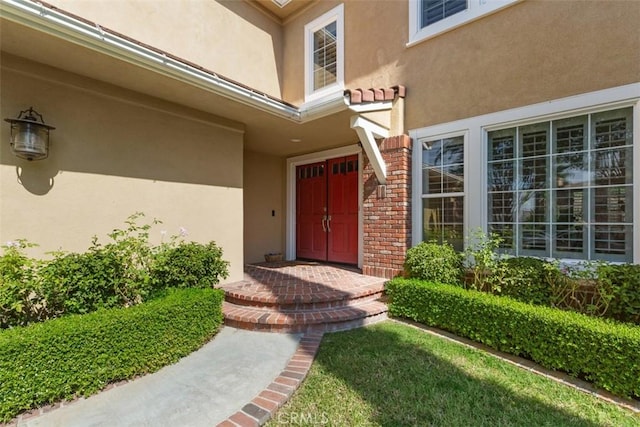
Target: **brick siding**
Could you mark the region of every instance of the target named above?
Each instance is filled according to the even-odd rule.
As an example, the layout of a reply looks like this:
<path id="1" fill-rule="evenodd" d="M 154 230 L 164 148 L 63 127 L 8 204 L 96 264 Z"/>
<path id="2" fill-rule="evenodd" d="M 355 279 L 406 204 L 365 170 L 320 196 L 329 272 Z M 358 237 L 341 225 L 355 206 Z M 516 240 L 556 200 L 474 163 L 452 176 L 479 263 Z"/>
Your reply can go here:
<path id="1" fill-rule="evenodd" d="M 379 146 L 383 158 L 386 164 L 387 178 L 387 185 L 379 185 L 371 165 L 365 154 L 363 175 L 364 185 L 363 274 L 387 278 L 392 278 L 402 273 L 405 254 L 411 243 L 411 140 L 408 135 L 400 135 L 384 139 Z"/>

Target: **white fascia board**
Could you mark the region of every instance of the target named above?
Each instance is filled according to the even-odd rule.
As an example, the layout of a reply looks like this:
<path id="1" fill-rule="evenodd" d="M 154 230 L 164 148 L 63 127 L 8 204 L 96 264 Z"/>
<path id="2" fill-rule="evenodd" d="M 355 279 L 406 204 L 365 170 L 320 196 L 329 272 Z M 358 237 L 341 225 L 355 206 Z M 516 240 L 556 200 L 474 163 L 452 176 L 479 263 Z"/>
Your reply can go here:
<path id="1" fill-rule="evenodd" d="M 389 130 L 360 116 L 356 115 L 351 117 L 351 128 L 355 130 L 374 170 L 374 172 L 380 184 L 386 184 L 386 166 L 376 142 L 375 137 L 386 138 L 389 136 Z"/>
<path id="2" fill-rule="evenodd" d="M 343 111 L 347 109 L 349 105 L 349 102 L 342 92 L 341 92 L 335 96 L 323 98 L 315 101 L 303 104 L 299 109 L 299 122 L 304 123 Z"/>
<path id="3" fill-rule="evenodd" d="M 357 113 L 361 113 L 392 110 L 393 106 L 393 101 L 383 101 L 379 102 L 349 105 L 349 110 Z"/>

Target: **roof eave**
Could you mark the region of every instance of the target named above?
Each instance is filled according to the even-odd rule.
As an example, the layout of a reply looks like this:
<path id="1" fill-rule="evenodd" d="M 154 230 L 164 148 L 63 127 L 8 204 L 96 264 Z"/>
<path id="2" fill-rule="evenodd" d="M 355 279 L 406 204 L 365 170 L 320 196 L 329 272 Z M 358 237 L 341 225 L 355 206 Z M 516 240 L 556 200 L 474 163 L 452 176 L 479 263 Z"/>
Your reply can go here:
<path id="1" fill-rule="evenodd" d="M 235 82 L 231 80 L 162 51 L 138 42 L 127 37 L 48 5 L 27 0 L 0 0 L 0 8 L 3 18 L 33 29 L 67 40 L 82 47 L 87 48 L 191 85 L 282 118 L 299 123 L 332 114 L 335 107 L 334 103 L 322 104 L 307 111 Z M 332 111 L 327 113 L 326 108 Z"/>

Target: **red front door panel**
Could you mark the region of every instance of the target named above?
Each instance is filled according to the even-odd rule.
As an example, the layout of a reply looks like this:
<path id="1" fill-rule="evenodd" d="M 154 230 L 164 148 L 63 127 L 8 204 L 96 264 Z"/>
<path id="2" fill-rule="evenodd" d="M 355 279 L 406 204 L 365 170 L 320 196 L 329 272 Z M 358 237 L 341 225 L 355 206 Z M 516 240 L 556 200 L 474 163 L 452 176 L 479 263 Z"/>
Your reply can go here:
<path id="1" fill-rule="evenodd" d="M 326 260 L 327 244 L 326 233 L 323 226 L 323 219 L 326 214 L 326 164 L 324 162 L 297 167 L 297 216 L 296 220 L 297 232 L 297 257 L 302 258 L 321 260 Z"/>
<path id="2" fill-rule="evenodd" d="M 352 264 L 358 264 L 358 155 L 334 159 L 323 162 L 297 167 L 297 257 L 302 258 Z"/>
<path id="3" fill-rule="evenodd" d="M 345 158 L 333 159 L 328 161 L 328 239 L 328 249 L 327 260 L 333 262 L 357 264 L 358 258 L 358 155 Z"/>

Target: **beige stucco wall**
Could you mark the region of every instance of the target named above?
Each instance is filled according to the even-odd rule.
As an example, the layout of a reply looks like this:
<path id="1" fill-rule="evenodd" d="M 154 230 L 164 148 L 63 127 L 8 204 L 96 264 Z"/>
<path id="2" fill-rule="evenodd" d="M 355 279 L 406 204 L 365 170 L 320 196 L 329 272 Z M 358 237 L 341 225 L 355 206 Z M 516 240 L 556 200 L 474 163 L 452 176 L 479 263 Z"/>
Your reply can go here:
<path id="1" fill-rule="evenodd" d="M 149 220 L 156 217 L 164 222 L 151 230 L 152 242 L 159 243 L 162 229 L 177 235 L 180 226 L 188 230 L 187 239 L 202 242 L 215 241 L 224 249 L 224 258 L 231 263 L 231 280 L 242 279 L 243 261 L 243 179 L 242 175 L 243 137 L 242 128 L 218 127 L 213 117 L 6 55 L 3 55 L 1 72 L 2 118 L 16 116 L 18 112 L 32 106 L 43 115 L 46 122 L 53 125 L 51 154 L 47 160 L 30 162 L 16 158 L 9 152 L 9 123 L 2 122 L 0 137 L 0 242 L 23 238 L 41 245 L 30 254 L 38 257 L 51 250 L 83 251 L 90 245 L 93 234 L 106 242 L 106 234 L 115 228 L 123 228 L 125 219 L 134 212 L 143 211 Z"/>
<path id="2" fill-rule="evenodd" d="M 404 84 L 408 90 L 406 102 L 406 129 L 416 128 L 635 82 L 640 81 L 640 3 L 632 1 L 545 1 L 525 0 L 496 13 L 408 48 L 408 1 L 371 0 L 366 2 L 347 0 L 345 4 L 345 79 L 347 88 L 385 87 L 397 84 Z M 303 57 L 304 25 L 339 3 L 334 1 L 323 1 L 287 24 L 285 31 L 285 99 L 294 103 L 304 102 Z"/>
<path id="3" fill-rule="evenodd" d="M 232 0 L 143 0 L 121 1 L 89 0 L 48 0 L 50 4 L 144 43 L 172 54 L 276 97 L 281 97 L 280 71 L 282 58 L 282 33 L 280 24 L 244 1 Z"/>
<path id="4" fill-rule="evenodd" d="M 280 252 L 284 254 L 284 242 L 283 238 L 285 213 L 284 180 L 284 160 L 279 157 L 248 151 L 244 153 L 244 200 L 245 206 L 244 229 L 245 263 L 264 262 L 264 254 Z"/>

